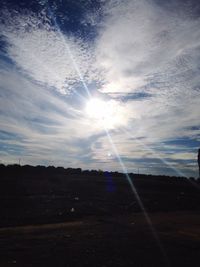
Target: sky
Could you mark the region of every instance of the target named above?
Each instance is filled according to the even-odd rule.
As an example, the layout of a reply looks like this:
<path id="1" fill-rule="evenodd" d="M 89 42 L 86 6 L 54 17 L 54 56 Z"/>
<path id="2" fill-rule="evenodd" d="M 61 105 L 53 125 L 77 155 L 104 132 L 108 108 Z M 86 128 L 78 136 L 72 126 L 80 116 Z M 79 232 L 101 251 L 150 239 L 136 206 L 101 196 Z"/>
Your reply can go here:
<path id="1" fill-rule="evenodd" d="M 8 164 L 17 163 L 35 165 L 50 165 L 76 168 L 154 174 L 198 177 L 197 151 L 200 146 L 200 18 L 200 1 L 179 0 L 175 1 L 149 0 L 93 0 L 21 1 L 3 0 L 0 11 L 0 163 Z"/>

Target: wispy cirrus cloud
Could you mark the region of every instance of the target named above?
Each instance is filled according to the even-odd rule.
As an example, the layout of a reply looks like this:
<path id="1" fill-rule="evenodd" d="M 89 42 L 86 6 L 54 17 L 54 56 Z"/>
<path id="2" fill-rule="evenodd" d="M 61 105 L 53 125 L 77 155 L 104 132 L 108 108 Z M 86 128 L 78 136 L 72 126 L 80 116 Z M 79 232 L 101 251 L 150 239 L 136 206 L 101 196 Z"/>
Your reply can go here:
<path id="1" fill-rule="evenodd" d="M 197 72 L 195 76 L 195 70 L 198 64 L 200 35 L 199 31 L 200 19 L 192 16 L 186 12 L 182 15 L 157 5 L 154 1 L 149 1 L 143 0 L 141 1 L 110 1 L 108 5 L 105 9 L 106 18 L 102 23 L 97 44 L 97 65 L 101 68 L 105 75 L 105 85 L 102 89 L 103 92 L 131 92 L 139 90 L 145 85 L 149 87 L 145 90 L 151 90 L 155 93 L 164 94 L 170 90 L 175 95 L 181 86 L 186 86 L 189 77 L 193 87 L 199 83 Z M 162 86 L 162 92 L 158 91 Z"/>
<path id="2" fill-rule="evenodd" d="M 105 8 L 105 19 L 102 21 L 97 42 L 97 63 L 103 74 L 103 86 L 99 89 L 104 93 L 119 98 L 124 96 L 128 115 L 131 119 L 127 125 L 127 131 L 136 139 L 144 136 L 143 142 L 156 150 L 157 143 L 165 142 L 167 140 L 174 140 L 182 137 L 188 140 L 195 139 L 199 140 L 200 130 L 191 131 L 192 127 L 200 124 L 198 112 L 200 100 L 199 77 L 198 73 L 199 63 L 200 37 L 200 22 L 199 17 L 193 14 L 189 9 L 185 9 L 180 6 L 179 12 L 173 11 L 173 6 L 169 3 L 168 8 L 163 4 L 158 5 L 155 1 L 110 1 Z M 132 92 L 133 98 L 125 98 Z M 138 95 L 149 95 L 146 99 Z M 124 140 L 124 132 L 119 139 Z M 133 95 L 138 94 L 137 102 Z M 163 154 L 160 158 L 164 158 Z"/>
<path id="3" fill-rule="evenodd" d="M 85 106 L 88 100 L 84 91 L 88 88 L 92 94 L 106 99 L 106 104 L 115 106 L 113 119 L 118 121 L 111 128 L 108 123 L 109 133 L 129 171 L 145 167 L 154 173 L 165 172 L 170 173 L 169 169 L 178 170 L 177 174 L 184 173 L 186 165 L 189 173 L 195 174 L 195 166 L 191 164 L 195 159 L 195 153 L 200 141 L 200 129 L 199 112 L 200 94 L 199 83 L 200 19 L 193 11 L 181 6 L 177 13 L 171 1 L 167 4 L 157 1 L 135 0 L 120 1 L 112 0 L 102 1 L 100 9 L 89 10 L 85 14 L 85 20 L 81 15 L 81 22 L 84 28 L 91 27 L 96 30 L 92 40 L 85 38 L 79 34 L 67 31 L 61 31 L 55 19 L 54 14 L 45 9 L 38 13 L 28 10 L 22 10 L 18 12 L 3 10 L 0 28 L 5 43 L 2 62 L 1 69 L 1 129 L 2 145 L 7 145 L 7 152 L 2 152 L 2 157 L 8 160 L 15 160 L 17 154 L 26 155 L 28 162 L 43 162 L 47 164 L 53 161 L 63 165 L 107 169 L 121 169 L 103 128 L 96 120 L 85 113 Z M 181 144 L 177 141 L 181 138 L 185 141 Z M 9 59 L 12 63 L 8 64 Z"/>

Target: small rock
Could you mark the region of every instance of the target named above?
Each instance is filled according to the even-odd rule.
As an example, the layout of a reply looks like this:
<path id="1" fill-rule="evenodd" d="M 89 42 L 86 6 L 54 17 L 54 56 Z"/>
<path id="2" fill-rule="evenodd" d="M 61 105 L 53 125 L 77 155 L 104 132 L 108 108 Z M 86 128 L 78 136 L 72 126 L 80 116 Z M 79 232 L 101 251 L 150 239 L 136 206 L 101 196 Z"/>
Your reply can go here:
<path id="1" fill-rule="evenodd" d="M 70 208 L 72 209 L 70 210 L 72 213 L 76 211 L 75 210 L 74 208 Z"/>

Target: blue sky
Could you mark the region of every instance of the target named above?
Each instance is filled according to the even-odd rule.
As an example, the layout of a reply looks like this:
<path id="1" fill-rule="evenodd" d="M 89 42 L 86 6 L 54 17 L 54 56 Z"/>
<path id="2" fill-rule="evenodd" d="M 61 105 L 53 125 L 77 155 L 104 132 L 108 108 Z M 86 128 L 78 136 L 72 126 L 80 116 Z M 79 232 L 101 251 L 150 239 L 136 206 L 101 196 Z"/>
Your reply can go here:
<path id="1" fill-rule="evenodd" d="M 197 151 L 200 146 L 200 118 L 199 114 L 200 94 L 200 22 L 198 1 L 174 1 L 148 0 L 70 1 L 3 1 L 0 12 L 0 147 L 0 159 L 2 163 L 17 163 L 20 157 L 22 164 L 40 164 L 70 167 L 80 167 L 84 169 L 122 170 L 119 161 L 121 159 L 127 171 L 155 174 L 197 176 Z M 94 97 L 97 101 L 92 106 L 88 104 Z"/>

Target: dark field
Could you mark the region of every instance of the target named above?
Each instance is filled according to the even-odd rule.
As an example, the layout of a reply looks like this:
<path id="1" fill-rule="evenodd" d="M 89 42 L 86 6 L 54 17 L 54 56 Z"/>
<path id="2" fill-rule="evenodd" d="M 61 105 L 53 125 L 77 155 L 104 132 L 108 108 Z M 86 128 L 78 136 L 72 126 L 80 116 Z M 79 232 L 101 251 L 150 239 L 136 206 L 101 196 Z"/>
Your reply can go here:
<path id="1" fill-rule="evenodd" d="M 125 177 L 120 173 L 83 172 L 79 169 L 47 168 L 41 167 L 33 168 L 29 166 L 22 167 L 16 166 L 5 167 L 1 165 L 0 192 L 0 266 L 97 266 L 101 267 L 118 266 L 200 266 L 200 198 L 199 183 L 185 178 L 136 175 L 130 175 L 149 217 L 145 217 Z"/>

